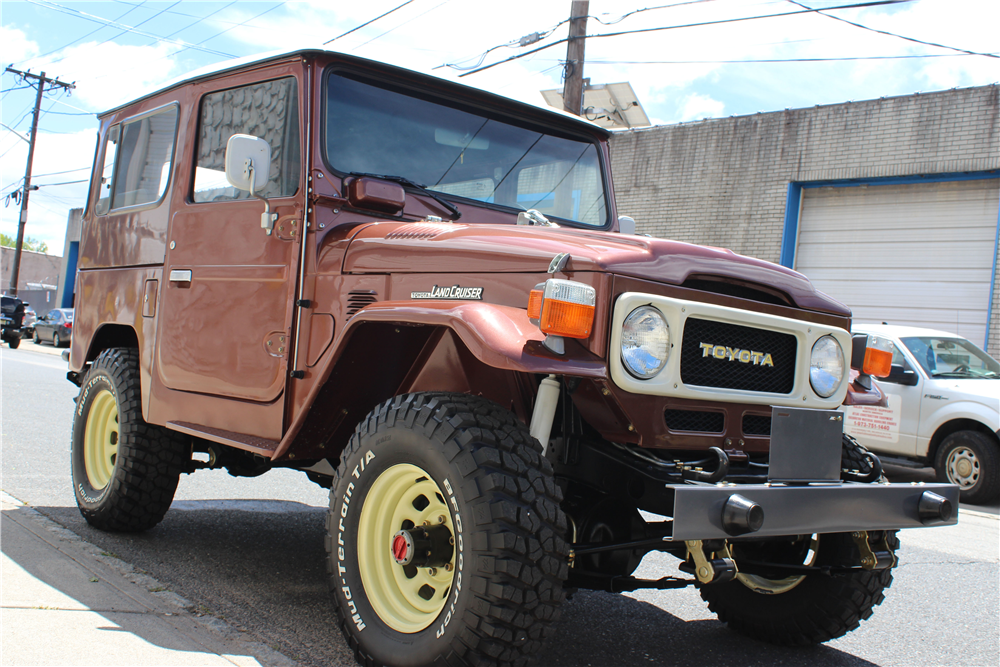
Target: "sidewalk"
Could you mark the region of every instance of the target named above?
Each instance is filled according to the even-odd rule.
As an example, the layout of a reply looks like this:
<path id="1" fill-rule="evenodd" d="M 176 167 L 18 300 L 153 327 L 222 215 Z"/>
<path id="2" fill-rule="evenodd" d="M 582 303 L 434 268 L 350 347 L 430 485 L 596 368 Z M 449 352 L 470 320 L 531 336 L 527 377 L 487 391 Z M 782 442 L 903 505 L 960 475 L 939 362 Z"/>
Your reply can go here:
<path id="1" fill-rule="evenodd" d="M 221 620 L 192 613 L 190 603 L 123 561 L 106 554 L 7 494 L 0 491 L 0 548 L 0 666 L 50 665 L 158 666 L 292 667 L 296 663 L 260 643 L 252 641 Z"/>

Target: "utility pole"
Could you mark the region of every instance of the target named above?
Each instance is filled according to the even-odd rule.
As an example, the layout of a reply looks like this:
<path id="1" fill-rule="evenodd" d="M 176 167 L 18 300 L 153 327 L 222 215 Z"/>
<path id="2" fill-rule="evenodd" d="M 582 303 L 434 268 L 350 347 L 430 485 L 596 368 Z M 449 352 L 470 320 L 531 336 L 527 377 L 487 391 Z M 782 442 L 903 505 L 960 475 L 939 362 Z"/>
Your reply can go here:
<path id="1" fill-rule="evenodd" d="M 24 79 L 37 79 L 37 91 L 29 142 L 29 148 L 24 183 L 20 205 L 20 213 L 17 238 L 10 282 L 9 293 L 13 296 L 17 296 L 20 263 L 27 219 L 29 194 L 31 190 L 31 175 L 35 142 L 40 114 L 40 107 L 46 83 L 68 89 L 76 88 L 74 84 L 61 82 L 56 79 L 50 79 L 45 76 L 45 72 L 37 75 L 7 67 L 6 71 L 19 75 Z"/>
<path id="2" fill-rule="evenodd" d="M 578 116 L 582 114 L 583 100 L 583 78 L 586 25 L 589 12 L 589 0 L 572 0 L 566 63 L 564 73 L 564 83 L 563 96 L 564 110 Z"/>

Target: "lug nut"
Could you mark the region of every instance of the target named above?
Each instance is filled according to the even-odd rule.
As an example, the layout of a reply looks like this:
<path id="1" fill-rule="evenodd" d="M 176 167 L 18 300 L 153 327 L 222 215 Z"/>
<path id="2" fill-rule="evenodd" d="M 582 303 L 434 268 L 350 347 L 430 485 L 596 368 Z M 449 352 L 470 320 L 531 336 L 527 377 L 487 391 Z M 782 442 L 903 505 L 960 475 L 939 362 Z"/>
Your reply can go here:
<path id="1" fill-rule="evenodd" d="M 428 572 L 429 576 L 435 576 L 437 573 L 437 568 L 428 568 Z"/>
<path id="2" fill-rule="evenodd" d="M 444 524 L 446 522 L 446 518 L 445 515 L 439 515 L 438 520 L 438 521 L 440 524 Z"/>

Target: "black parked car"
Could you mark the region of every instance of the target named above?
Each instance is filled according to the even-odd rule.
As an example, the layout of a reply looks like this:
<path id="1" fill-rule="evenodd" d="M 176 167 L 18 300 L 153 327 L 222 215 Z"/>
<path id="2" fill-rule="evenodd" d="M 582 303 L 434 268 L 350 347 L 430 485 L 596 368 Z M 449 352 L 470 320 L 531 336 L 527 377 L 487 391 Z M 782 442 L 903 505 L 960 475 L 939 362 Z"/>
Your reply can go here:
<path id="1" fill-rule="evenodd" d="M 37 344 L 43 340 L 49 341 L 56 347 L 61 347 L 64 343 L 68 344 L 71 339 L 74 313 L 74 309 L 53 309 L 35 322 L 33 340 Z"/>
<path id="2" fill-rule="evenodd" d="M 24 303 L 20 299 L 11 296 L 3 295 L 0 305 L 0 336 L 2 336 L 2 340 L 7 342 L 11 349 L 15 349 L 19 346 L 21 337 L 21 330 L 25 309 Z"/>

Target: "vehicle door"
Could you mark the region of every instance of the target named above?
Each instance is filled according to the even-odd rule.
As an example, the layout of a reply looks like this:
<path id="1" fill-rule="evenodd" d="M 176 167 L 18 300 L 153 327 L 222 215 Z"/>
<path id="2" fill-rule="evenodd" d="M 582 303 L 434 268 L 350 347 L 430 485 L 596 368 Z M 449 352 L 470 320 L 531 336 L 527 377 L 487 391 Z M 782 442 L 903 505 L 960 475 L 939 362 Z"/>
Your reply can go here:
<path id="1" fill-rule="evenodd" d="M 52 309 L 44 317 L 40 319 L 36 325 L 36 329 L 41 340 L 52 341 L 53 334 L 61 322 L 61 312 L 57 309 Z"/>
<path id="2" fill-rule="evenodd" d="M 874 436 L 879 450 L 905 456 L 915 456 L 923 453 L 917 451 L 917 441 L 922 395 L 926 380 L 919 369 L 919 365 L 905 352 L 902 343 L 897 341 L 894 346 L 890 377 L 877 379 L 879 386 L 887 396 L 888 407 L 876 409 L 878 417 Z"/>
<path id="3" fill-rule="evenodd" d="M 300 69 L 289 64 L 209 81 L 193 86 L 199 103 L 187 131 L 194 154 L 184 190 L 174 195 L 158 323 L 156 369 L 164 385 L 171 389 L 262 403 L 276 402 L 285 387 L 296 274 L 298 233 L 304 213 L 299 189 L 301 177 L 300 96 L 303 86 L 296 77 Z M 269 181 L 261 193 L 278 217 L 272 234 L 260 228 L 264 202 L 230 185 L 225 177 L 225 156 L 228 139 L 235 134 L 249 134 L 267 140 L 271 151 Z"/>

